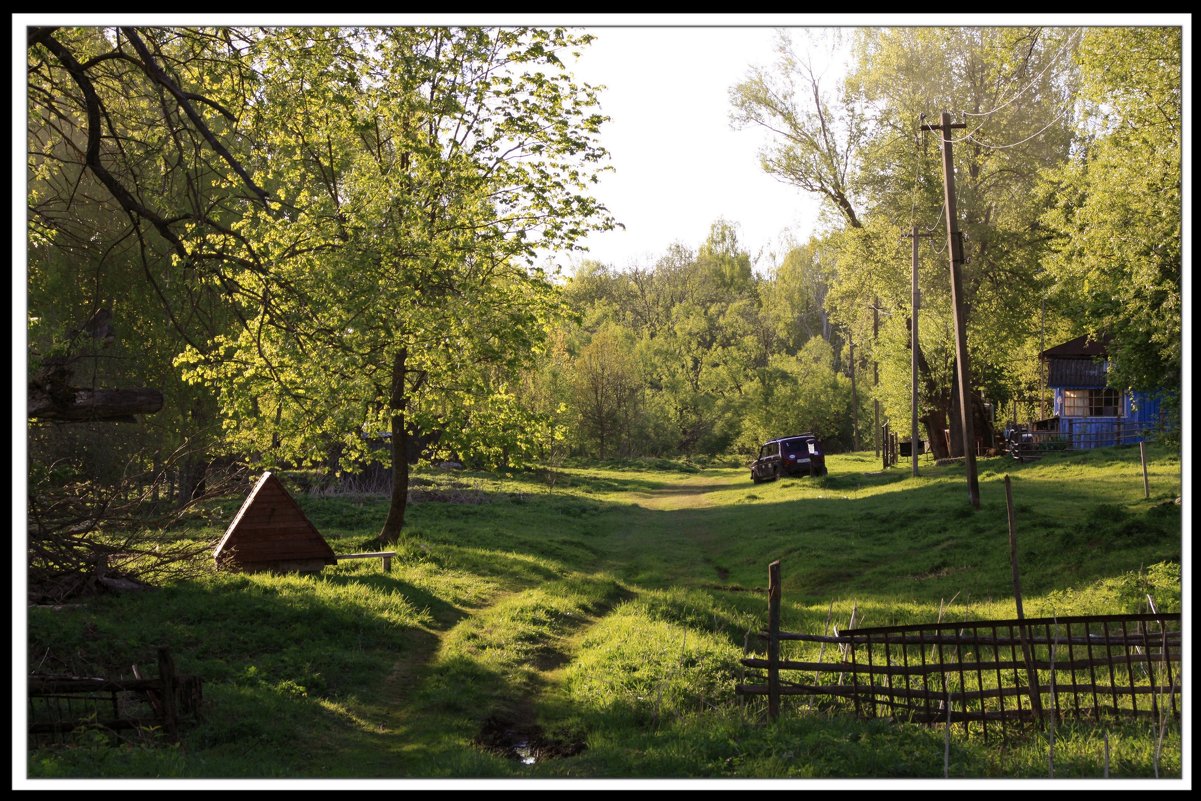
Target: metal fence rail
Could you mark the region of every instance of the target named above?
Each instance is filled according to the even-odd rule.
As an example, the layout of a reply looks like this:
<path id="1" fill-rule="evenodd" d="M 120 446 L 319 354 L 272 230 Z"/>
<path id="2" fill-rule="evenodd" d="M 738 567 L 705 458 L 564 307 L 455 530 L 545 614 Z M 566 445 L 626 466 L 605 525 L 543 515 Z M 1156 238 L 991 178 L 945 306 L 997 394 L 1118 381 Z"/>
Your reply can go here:
<path id="1" fill-rule="evenodd" d="M 1033 430 L 1025 426 L 1014 429 L 1003 448 L 1011 455 L 1020 460 L 1036 459 L 1044 453 L 1136 444 L 1153 440 L 1156 434 L 1154 430 L 1133 421 L 1111 421 L 1067 420 L 1064 429 L 1051 431 Z"/>
<path id="2" fill-rule="evenodd" d="M 769 716 L 778 717 L 781 696 L 821 697 L 862 717 L 886 717 L 927 724 L 944 723 L 979 729 L 986 737 L 1012 726 L 1054 720 L 1181 716 L 1181 614 L 1130 614 L 963 622 L 852 629 L 825 636 L 786 632 L 772 625 L 762 635 L 767 641 L 767 658 L 749 657 L 741 662 L 765 676 L 763 684 L 743 683 L 736 688 L 739 695 L 768 695 Z M 829 644 L 832 661 L 802 661 L 780 658 L 781 644 L 791 641 Z M 779 603 L 769 586 L 769 603 Z M 769 612 L 769 620 L 779 621 L 779 614 Z"/>

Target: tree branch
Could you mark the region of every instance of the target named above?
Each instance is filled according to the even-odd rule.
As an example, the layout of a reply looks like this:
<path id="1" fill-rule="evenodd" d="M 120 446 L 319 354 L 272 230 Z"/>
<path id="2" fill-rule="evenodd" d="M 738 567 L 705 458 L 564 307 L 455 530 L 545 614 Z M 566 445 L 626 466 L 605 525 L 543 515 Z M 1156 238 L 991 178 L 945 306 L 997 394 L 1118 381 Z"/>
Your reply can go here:
<path id="1" fill-rule="evenodd" d="M 51 29 L 47 31 L 36 40 L 55 56 L 71 76 L 83 94 L 87 116 L 87 147 L 85 153 L 85 164 L 105 186 L 122 207 L 130 212 L 148 220 L 182 257 L 187 258 L 187 252 L 182 242 L 162 217 L 140 203 L 125 186 L 112 175 L 102 162 L 100 154 L 102 103 L 89 76 L 70 51 L 51 35 Z"/>
<path id="2" fill-rule="evenodd" d="M 266 207 L 269 194 L 257 185 L 246 170 L 213 134 L 195 108 L 188 94 L 182 91 L 158 65 L 135 29 L 131 27 L 123 27 L 122 30 L 142 59 L 141 67 L 147 76 L 161 85 L 175 97 L 177 102 L 210 146 L 242 179 L 245 184 L 258 196 L 261 203 Z"/>

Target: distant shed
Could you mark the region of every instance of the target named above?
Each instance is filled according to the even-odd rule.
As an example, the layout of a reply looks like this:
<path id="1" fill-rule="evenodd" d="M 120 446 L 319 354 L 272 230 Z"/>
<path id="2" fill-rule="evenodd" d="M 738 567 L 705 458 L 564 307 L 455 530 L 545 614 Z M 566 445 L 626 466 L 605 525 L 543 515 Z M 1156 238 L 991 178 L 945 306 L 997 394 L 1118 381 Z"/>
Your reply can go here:
<path id="1" fill-rule="evenodd" d="M 1054 418 L 1043 422 L 1051 426 L 1076 449 L 1128 444 L 1142 440 L 1148 432 L 1165 425 L 1161 394 L 1126 390 L 1110 386 L 1110 365 L 1107 352 L 1109 341 L 1105 336 L 1092 341 L 1088 336 L 1083 336 L 1048 349 L 1039 354 L 1047 369 L 1047 386 L 1052 390 Z"/>
<path id="2" fill-rule="evenodd" d="M 338 563 L 335 554 L 278 479 L 271 472 L 265 472 L 257 483 L 231 523 L 214 552 L 217 568 L 250 572 L 265 571 L 286 572 L 318 572 L 325 566 Z"/>

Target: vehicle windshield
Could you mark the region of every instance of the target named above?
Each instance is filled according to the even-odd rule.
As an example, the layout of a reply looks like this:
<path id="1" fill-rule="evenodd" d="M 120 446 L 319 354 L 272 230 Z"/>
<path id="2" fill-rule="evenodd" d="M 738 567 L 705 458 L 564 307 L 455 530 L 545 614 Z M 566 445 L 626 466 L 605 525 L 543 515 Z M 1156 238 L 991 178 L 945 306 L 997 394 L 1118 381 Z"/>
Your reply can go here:
<path id="1" fill-rule="evenodd" d="M 805 452 L 809 450 L 808 445 L 809 440 L 801 439 L 795 439 L 793 440 L 786 440 L 781 443 L 783 451 L 791 453 L 798 452 Z"/>

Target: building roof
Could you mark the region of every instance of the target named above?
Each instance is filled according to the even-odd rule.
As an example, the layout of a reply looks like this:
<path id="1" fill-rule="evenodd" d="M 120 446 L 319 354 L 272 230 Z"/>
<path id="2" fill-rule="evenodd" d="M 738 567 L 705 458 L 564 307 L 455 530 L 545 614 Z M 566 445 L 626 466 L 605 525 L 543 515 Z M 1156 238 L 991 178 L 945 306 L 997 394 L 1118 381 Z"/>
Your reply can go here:
<path id="1" fill-rule="evenodd" d="M 1048 359 L 1047 386 L 1055 388 L 1103 388 L 1107 386 L 1107 372 L 1105 362 L 1087 359 L 1069 357 Z"/>
<path id="2" fill-rule="evenodd" d="M 1091 341 L 1088 334 L 1045 350 L 1039 354 L 1040 359 L 1102 359 L 1106 357 L 1109 340 L 1108 336 L 1102 335 Z"/>
<path id="3" fill-rule="evenodd" d="M 214 552 L 214 556 L 219 565 L 235 565 L 247 568 L 269 567 L 273 564 L 312 560 L 332 565 L 337 561 L 332 550 L 281 483 L 272 473 L 266 471 L 257 483 L 235 517 Z"/>

